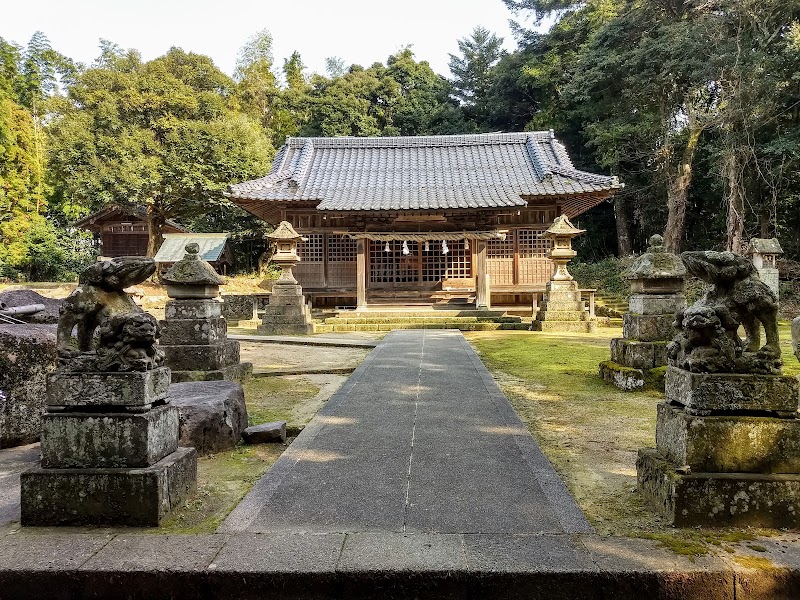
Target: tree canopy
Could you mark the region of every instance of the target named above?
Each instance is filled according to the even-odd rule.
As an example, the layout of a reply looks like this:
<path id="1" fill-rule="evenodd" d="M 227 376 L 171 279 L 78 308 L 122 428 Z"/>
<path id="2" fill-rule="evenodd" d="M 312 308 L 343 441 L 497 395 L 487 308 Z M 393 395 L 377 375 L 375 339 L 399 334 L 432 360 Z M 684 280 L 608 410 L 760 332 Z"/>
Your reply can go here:
<path id="1" fill-rule="evenodd" d="M 502 0 L 515 18 L 516 50 L 504 52 L 501 39 L 480 24 L 457 41 L 458 53 L 450 56 L 450 79 L 436 73 L 408 47 L 366 67 L 347 63 L 331 49 L 324 73 L 308 73 L 299 48 L 276 62 L 272 33 L 261 29 L 243 43 L 232 78 L 220 71 L 208 57 L 174 48 L 155 60 L 144 61 L 138 52 L 101 39 L 97 58 L 87 67 L 59 53 L 39 31 L 24 46 L 0 38 L 0 278 L 27 278 L 74 271 L 81 260 L 91 259 L 84 240 L 68 228 L 76 218 L 111 203 L 145 205 L 151 225 L 150 253 L 155 253 L 165 219 L 177 219 L 200 231 L 225 229 L 243 237 L 259 238 L 264 225 L 236 211 L 220 193 L 229 184 L 265 174 L 275 150 L 289 136 L 387 136 L 554 129 L 580 169 L 619 175 L 626 186 L 611 203 L 599 206 L 579 219 L 590 234 L 579 240 L 584 257 L 595 258 L 641 250 L 652 233 L 663 233 L 672 250 L 712 247 L 740 251 L 750 237 L 779 237 L 789 257 L 800 258 L 800 0 Z"/>

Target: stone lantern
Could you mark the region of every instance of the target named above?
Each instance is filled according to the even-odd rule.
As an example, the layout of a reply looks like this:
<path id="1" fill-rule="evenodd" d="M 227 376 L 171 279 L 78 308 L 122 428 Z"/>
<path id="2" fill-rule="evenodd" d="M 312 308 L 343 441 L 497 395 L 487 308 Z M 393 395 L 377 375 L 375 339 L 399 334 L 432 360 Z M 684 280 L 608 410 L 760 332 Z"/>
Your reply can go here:
<path id="1" fill-rule="evenodd" d="M 779 294 L 779 272 L 777 266 L 777 260 L 783 253 L 781 246 L 776 238 L 767 239 L 759 238 L 753 238 L 750 242 L 746 251 L 757 270 L 760 279 L 770 287 L 777 297 Z"/>
<path id="2" fill-rule="evenodd" d="M 312 333 L 313 328 L 310 310 L 303 295 L 302 288 L 293 275 L 292 269 L 301 259 L 297 253 L 297 246 L 304 238 L 293 229 L 290 223 L 282 221 L 276 230 L 266 236 L 275 243 L 275 252 L 271 260 L 282 268 L 281 276 L 274 282 L 268 305 L 265 310 L 262 324 L 258 326 L 258 333 L 267 335 L 298 334 Z"/>
<path id="3" fill-rule="evenodd" d="M 185 246 L 186 253 L 183 259 L 175 263 L 162 278 L 170 299 L 165 306 L 165 320 L 160 322 L 162 331 L 161 346 L 164 352 L 166 364 L 172 368 L 172 382 L 221 380 L 243 382 L 252 374 L 252 363 L 240 363 L 240 342 L 227 339 L 227 322 L 221 315 L 221 303 L 218 299 L 220 285 L 226 281 L 218 275 L 210 264 L 199 257 L 199 244 L 191 242 Z"/>
<path id="4" fill-rule="evenodd" d="M 673 324 L 676 312 L 683 309 L 686 305 L 683 289 L 686 269 L 679 257 L 664 249 L 662 235 L 653 235 L 648 250 L 634 261 L 622 276 L 630 282 L 632 294 L 629 299 L 629 312 L 623 316 L 623 337 L 611 340 L 611 360 L 600 363 L 600 376 L 625 391 L 647 386 L 662 388 L 667 362 L 667 345 L 672 339 L 675 332 Z"/>
<path id="5" fill-rule="evenodd" d="M 572 239 L 586 231 L 574 227 L 565 215 L 557 217 L 550 228 L 545 232 L 544 237 L 552 241 L 552 247 L 548 252 L 548 256 L 555 264 L 555 271 L 551 279 L 551 283 L 561 281 L 573 281 L 573 277 L 569 273 L 567 269 L 567 263 L 578 254 L 572 247 Z"/>
<path id="6" fill-rule="evenodd" d="M 567 269 L 567 263 L 578 254 L 572 247 L 572 239 L 586 231 L 574 227 L 565 215 L 558 216 L 543 236 L 551 241 L 552 245 L 547 257 L 555 263 L 554 272 L 546 287 L 544 300 L 532 324 L 532 329 L 540 331 L 566 331 L 591 332 L 596 329 L 596 321 L 590 318 L 585 309 L 578 286 Z"/>
<path id="7" fill-rule="evenodd" d="M 282 272 L 276 283 L 280 285 L 285 283 L 292 284 L 298 284 L 292 273 L 293 266 L 302 260 L 297 253 L 297 247 L 298 243 L 305 240 L 293 228 L 289 222 L 285 221 L 280 223 L 277 229 L 266 236 L 275 243 L 275 252 L 271 261 L 281 267 Z"/>

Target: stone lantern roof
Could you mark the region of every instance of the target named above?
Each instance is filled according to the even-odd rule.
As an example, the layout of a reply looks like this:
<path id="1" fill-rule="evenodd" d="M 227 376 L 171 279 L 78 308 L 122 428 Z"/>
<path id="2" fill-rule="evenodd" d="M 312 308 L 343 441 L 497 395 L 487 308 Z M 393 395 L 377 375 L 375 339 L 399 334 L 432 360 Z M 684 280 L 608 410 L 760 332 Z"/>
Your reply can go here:
<path id="1" fill-rule="evenodd" d="M 647 252 L 637 257 L 624 273 L 623 277 L 628 280 L 650 280 L 683 279 L 686 273 L 686 269 L 680 258 L 666 250 L 663 244 L 663 237 L 659 235 L 654 235 L 650 238 Z"/>
<path id="2" fill-rule="evenodd" d="M 199 258 L 199 245 L 195 243 L 190 243 L 185 246 L 186 253 L 184 258 L 174 264 L 161 279 L 166 285 L 168 295 L 172 298 L 204 298 L 217 297 L 219 286 L 225 283 L 225 279 L 217 274 L 209 263 Z"/>
<path id="3" fill-rule="evenodd" d="M 298 242 L 303 241 L 302 236 L 296 232 L 290 223 L 286 221 L 282 221 L 276 229 L 271 233 L 266 236 L 271 240 L 276 241 L 293 241 Z"/>
<path id="4" fill-rule="evenodd" d="M 767 238 L 753 238 L 750 242 L 746 251 L 748 255 L 757 254 L 769 254 L 780 255 L 784 254 L 777 238 L 765 239 Z"/>
<path id="5" fill-rule="evenodd" d="M 584 230 L 576 228 L 569 220 L 566 215 L 559 215 L 554 221 L 550 228 L 546 230 L 545 234 L 549 234 L 549 237 L 557 237 L 566 236 L 571 238 L 586 232 Z"/>

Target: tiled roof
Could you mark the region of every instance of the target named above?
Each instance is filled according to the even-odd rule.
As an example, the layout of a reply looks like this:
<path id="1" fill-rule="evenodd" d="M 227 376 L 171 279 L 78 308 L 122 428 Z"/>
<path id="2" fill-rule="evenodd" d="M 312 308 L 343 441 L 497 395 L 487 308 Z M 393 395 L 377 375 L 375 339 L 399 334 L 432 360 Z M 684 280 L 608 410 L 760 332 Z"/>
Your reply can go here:
<path id="1" fill-rule="evenodd" d="M 278 151 L 269 174 L 262 178 L 229 186 L 226 195 L 233 199 L 275 201 L 316 201 L 318 210 L 337 211 L 390 210 L 416 210 L 507 207 L 524 206 L 527 202 L 520 196 L 557 196 L 605 192 L 622 187 L 617 178 L 592 174 L 575 169 L 562 144 L 555 139 L 552 131 L 438 136 L 364 138 L 348 137 L 322 138 L 287 138 L 286 144 Z"/>
<path id="2" fill-rule="evenodd" d="M 98 220 L 118 214 L 122 216 L 126 215 L 136 217 L 146 221 L 147 217 L 147 210 L 144 206 L 134 205 L 121 206 L 121 205 L 112 204 L 102 208 L 73 223 L 75 227 L 85 228 L 93 224 Z M 170 219 L 166 219 L 164 224 L 179 231 L 190 233 L 190 230 L 178 223 Z"/>
<path id="3" fill-rule="evenodd" d="M 165 234 L 163 243 L 154 257 L 155 262 L 173 263 L 183 259 L 186 252 L 184 247 L 191 242 L 197 243 L 199 247 L 199 257 L 203 260 L 210 262 L 218 261 L 223 252 L 229 236 L 229 233 L 208 233 L 206 234 Z"/>

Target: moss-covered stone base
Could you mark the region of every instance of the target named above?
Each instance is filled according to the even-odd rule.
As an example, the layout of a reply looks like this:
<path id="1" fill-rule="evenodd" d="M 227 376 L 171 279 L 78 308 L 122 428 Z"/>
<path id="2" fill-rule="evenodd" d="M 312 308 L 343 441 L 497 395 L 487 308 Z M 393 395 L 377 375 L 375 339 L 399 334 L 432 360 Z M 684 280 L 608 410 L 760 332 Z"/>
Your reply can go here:
<path id="1" fill-rule="evenodd" d="M 599 364 L 599 373 L 601 378 L 622 390 L 629 391 L 640 389 L 655 389 L 664 391 L 664 375 L 667 367 L 661 367 L 650 369 L 641 369 L 624 366 L 612 361 L 605 361 Z"/>
<path id="2" fill-rule="evenodd" d="M 695 416 L 687 414 L 682 408 L 665 403 L 659 403 L 656 433 L 656 445 L 662 455 L 676 465 L 688 465 L 693 471 L 704 472 L 800 473 L 800 419 L 775 418 L 766 414 L 762 416 L 723 415 L 719 416 Z"/>
<path id="3" fill-rule="evenodd" d="M 640 449 L 637 461 L 638 491 L 674 526 L 795 528 L 800 527 L 800 474 L 710 473 L 679 473 L 674 466 L 655 449 Z"/>
<path id="4" fill-rule="evenodd" d="M 186 499 L 196 489 L 197 455 L 194 448 L 177 448 L 179 449 L 150 467 L 133 469 L 125 468 L 83 469 L 44 469 L 38 466 L 21 475 L 21 521 L 23 526 L 74 525 L 158 526 L 162 518 Z"/>

